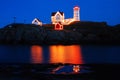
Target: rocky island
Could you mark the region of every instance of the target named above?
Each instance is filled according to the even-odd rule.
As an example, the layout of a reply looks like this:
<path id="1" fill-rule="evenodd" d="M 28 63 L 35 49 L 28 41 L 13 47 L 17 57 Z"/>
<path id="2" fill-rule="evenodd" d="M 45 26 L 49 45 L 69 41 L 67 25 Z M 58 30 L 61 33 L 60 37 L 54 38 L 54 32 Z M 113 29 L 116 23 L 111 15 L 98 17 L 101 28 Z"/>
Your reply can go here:
<path id="1" fill-rule="evenodd" d="M 8 25 L 3 28 L 0 29 L 0 43 L 3 44 L 41 44 L 39 45 L 48 44 L 120 44 L 120 26 L 119 24 L 114 26 L 110 26 L 105 22 L 84 22 L 80 21 L 82 22 L 76 22 L 72 23 L 69 25 L 64 26 L 64 29 L 62 30 L 54 30 L 54 25 L 50 24 L 46 24 L 42 26 L 40 26 L 32 24 L 16 24 L 18 23 L 10 24 Z"/>

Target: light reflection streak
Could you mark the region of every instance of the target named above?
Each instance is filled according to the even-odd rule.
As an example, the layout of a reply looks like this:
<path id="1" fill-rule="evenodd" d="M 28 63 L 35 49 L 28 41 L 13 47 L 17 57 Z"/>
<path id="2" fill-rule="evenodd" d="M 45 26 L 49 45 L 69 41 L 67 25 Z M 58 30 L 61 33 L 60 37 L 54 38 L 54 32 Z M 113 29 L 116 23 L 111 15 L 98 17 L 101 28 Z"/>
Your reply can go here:
<path id="1" fill-rule="evenodd" d="M 50 46 L 49 50 L 50 48 L 50 63 L 68 63 L 79 64 L 83 64 L 82 55 L 81 51 L 81 47 L 79 45 L 67 46 L 57 45 L 59 46 L 54 45 L 56 46 L 52 45 L 54 46 Z"/>
<path id="2" fill-rule="evenodd" d="M 31 47 L 31 51 L 32 63 L 42 63 L 43 61 L 43 51 L 41 46 L 39 46 L 35 45 Z"/>

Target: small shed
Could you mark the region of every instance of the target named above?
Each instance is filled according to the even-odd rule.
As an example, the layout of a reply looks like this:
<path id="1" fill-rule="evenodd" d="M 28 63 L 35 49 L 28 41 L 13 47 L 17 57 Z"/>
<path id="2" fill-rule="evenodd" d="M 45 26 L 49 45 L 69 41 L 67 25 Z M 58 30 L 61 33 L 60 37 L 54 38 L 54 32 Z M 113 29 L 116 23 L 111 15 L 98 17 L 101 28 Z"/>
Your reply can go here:
<path id="1" fill-rule="evenodd" d="M 55 24 L 55 28 L 53 29 L 58 30 L 63 30 L 63 25 L 59 22 Z"/>
<path id="2" fill-rule="evenodd" d="M 32 25 L 33 24 L 37 25 L 42 26 L 42 22 L 37 18 L 36 18 L 32 21 Z"/>

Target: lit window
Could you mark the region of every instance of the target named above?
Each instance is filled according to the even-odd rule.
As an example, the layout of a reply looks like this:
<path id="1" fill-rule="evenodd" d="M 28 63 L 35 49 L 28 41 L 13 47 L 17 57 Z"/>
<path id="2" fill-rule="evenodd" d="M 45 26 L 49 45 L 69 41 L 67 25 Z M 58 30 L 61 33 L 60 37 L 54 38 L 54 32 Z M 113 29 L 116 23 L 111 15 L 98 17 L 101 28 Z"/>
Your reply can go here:
<path id="1" fill-rule="evenodd" d="M 58 20 L 60 20 L 60 15 L 58 13 L 56 16 L 56 20 L 60 21 Z"/>

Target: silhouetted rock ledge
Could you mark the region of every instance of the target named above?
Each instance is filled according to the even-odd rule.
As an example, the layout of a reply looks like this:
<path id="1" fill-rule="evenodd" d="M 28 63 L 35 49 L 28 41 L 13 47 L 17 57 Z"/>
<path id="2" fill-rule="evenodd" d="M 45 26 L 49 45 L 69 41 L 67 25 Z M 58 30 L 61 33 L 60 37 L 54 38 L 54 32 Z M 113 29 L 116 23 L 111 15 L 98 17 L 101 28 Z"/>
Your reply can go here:
<path id="1" fill-rule="evenodd" d="M 120 44 L 120 25 L 113 26 L 109 26 L 104 22 L 75 22 L 68 26 L 64 26 L 64 30 L 58 31 L 54 30 L 54 26 L 49 24 L 50 25 L 43 25 L 42 27 L 40 26 L 35 25 L 31 24 L 12 24 L 8 25 L 1 29 L 0 30 L 0 43 L 3 44 L 42 44 L 40 45 L 45 44 Z"/>

